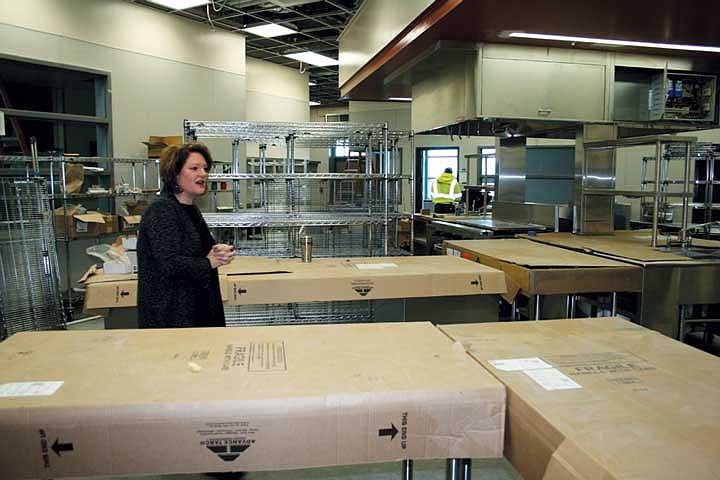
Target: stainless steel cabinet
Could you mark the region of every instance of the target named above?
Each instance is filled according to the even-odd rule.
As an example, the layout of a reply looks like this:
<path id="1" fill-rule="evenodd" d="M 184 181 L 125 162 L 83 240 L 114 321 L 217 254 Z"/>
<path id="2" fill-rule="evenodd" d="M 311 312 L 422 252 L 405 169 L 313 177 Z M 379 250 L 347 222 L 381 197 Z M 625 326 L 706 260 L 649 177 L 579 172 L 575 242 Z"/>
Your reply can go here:
<path id="1" fill-rule="evenodd" d="M 481 73 L 481 116 L 498 116 L 516 118 L 566 120 L 601 121 L 605 119 L 605 79 L 606 67 L 602 65 L 511 59 L 484 58 L 482 62 Z"/>

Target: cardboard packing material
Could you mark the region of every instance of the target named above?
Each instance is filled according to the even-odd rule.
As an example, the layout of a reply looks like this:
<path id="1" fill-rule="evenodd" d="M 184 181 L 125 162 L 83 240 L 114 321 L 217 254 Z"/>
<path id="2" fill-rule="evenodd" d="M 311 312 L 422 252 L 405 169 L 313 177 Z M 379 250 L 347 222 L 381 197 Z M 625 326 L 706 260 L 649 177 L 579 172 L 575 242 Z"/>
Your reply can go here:
<path id="1" fill-rule="evenodd" d="M 101 234 L 110 233 L 118 232 L 117 216 L 97 211 L 88 211 L 85 213 L 75 213 L 80 210 L 80 206 L 76 205 L 67 205 L 65 208 L 61 207 L 54 209 L 54 227 L 55 235 L 63 237 L 73 238 L 93 237 Z"/>
<path id="2" fill-rule="evenodd" d="M 0 345 L 0 479 L 52 478 L 93 475 L 121 475 L 270 470 L 435 458 L 498 458 L 502 455 L 505 408 L 505 388 L 429 322 L 407 323 L 254 327 L 236 328 L 44 332 L 18 333 Z"/>
<path id="3" fill-rule="evenodd" d="M 642 287 L 642 267 L 523 239 L 496 239 L 494 240 L 464 240 L 444 242 L 444 250 L 448 255 L 457 256 L 504 271 L 508 278 L 508 300 L 512 301 L 516 292 L 521 291 L 526 295 L 544 295 L 601 292 L 640 292 Z"/>
<path id="4" fill-rule="evenodd" d="M 258 261 L 247 257 L 237 257 L 228 265 L 220 268 L 223 300 L 230 304 L 261 304 L 299 302 L 361 300 L 396 298 L 407 298 L 506 293 L 504 274 L 498 270 L 453 257 L 443 256 L 407 257 L 369 257 L 313 259 L 309 264 L 297 259 L 283 259 Z"/>
<path id="5" fill-rule="evenodd" d="M 183 136 L 149 136 L 148 142 L 141 142 L 148 146 L 148 158 L 158 158 L 165 147 L 172 145 L 183 145 Z"/>
<path id="6" fill-rule="evenodd" d="M 452 325 L 441 327 L 450 337 L 462 343 L 477 360 L 506 385 L 508 396 L 505 455 L 526 480 L 546 479 L 663 480 L 720 478 L 720 359 L 678 342 L 656 332 L 617 318 Z"/>

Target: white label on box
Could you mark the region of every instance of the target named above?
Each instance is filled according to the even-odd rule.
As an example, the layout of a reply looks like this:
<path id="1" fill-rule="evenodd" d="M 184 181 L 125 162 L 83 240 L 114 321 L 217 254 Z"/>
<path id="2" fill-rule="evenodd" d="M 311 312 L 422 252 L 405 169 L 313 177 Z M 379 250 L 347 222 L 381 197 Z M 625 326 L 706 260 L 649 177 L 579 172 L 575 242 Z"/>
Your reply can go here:
<path id="1" fill-rule="evenodd" d="M 52 395 L 65 383 L 61 381 L 51 381 L 49 382 L 20 382 L 0 384 L 0 398 L 5 397 L 38 396 L 47 396 Z"/>
<path id="2" fill-rule="evenodd" d="M 397 268 L 399 265 L 392 263 L 373 263 L 371 264 L 356 264 L 356 268 L 363 270 L 376 270 L 390 268 Z"/>
<path id="3" fill-rule="evenodd" d="M 555 368 L 547 368 L 541 369 L 526 370 L 523 372 L 546 390 L 558 390 L 579 389 L 583 387 Z"/>
<path id="4" fill-rule="evenodd" d="M 88 232 L 88 223 L 86 222 L 77 221 L 76 224 L 76 232 L 80 233 L 84 233 Z"/>
<path id="5" fill-rule="evenodd" d="M 504 359 L 498 360 L 492 360 L 488 362 L 498 370 L 507 371 L 519 371 L 537 369 L 545 369 L 553 367 L 538 357 L 532 357 L 530 358 Z"/>
<path id="6" fill-rule="evenodd" d="M 447 248 L 446 250 L 446 254 L 450 256 L 460 256 L 460 252 L 456 250 L 451 248 Z"/>

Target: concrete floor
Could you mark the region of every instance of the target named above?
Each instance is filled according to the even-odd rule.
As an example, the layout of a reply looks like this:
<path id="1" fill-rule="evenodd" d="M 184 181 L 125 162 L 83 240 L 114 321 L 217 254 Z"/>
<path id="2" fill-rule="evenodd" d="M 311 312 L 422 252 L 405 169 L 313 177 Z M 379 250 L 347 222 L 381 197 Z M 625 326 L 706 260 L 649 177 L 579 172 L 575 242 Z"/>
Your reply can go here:
<path id="1" fill-rule="evenodd" d="M 383 480 L 401 480 L 401 464 L 398 462 L 377 464 L 296 470 L 268 472 L 251 472 L 246 475 L 245 480 Z M 523 480 L 505 459 L 498 460 L 473 460 L 472 478 L 478 480 Z M 445 468 L 446 464 L 443 460 L 413 462 L 413 480 L 444 480 L 446 476 Z M 88 477 L 84 480 L 212 480 L 211 476 L 200 474 L 174 475 L 131 477 Z"/>
<path id="2" fill-rule="evenodd" d="M 391 463 L 374 464 L 338 467 L 266 472 L 252 472 L 247 474 L 244 480 L 309 480 L 313 479 L 326 480 L 399 480 L 401 476 L 401 462 Z M 472 478 L 486 480 L 523 480 L 505 458 L 497 460 L 473 460 Z M 416 461 L 413 466 L 413 480 L 442 480 L 446 478 L 446 462 L 442 460 Z M 189 474 L 185 475 L 175 475 L 119 477 L 86 477 L 85 480 L 212 480 L 211 476 L 200 474 Z M 95 330 L 104 329 L 104 318 L 95 318 L 88 321 L 75 323 L 67 326 L 69 330 Z"/>

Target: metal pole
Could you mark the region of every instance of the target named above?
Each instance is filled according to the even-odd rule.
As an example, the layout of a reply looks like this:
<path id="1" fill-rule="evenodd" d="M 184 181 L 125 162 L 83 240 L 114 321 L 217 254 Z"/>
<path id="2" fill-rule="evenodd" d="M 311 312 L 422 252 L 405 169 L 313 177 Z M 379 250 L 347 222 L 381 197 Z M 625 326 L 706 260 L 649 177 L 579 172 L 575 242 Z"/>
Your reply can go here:
<path id="1" fill-rule="evenodd" d="M 383 127 L 383 131 L 382 148 L 381 153 L 384 165 L 384 210 L 385 214 L 384 223 L 384 255 L 387 256 L 389 248 L 389 177 L 388 179 L 389 169 L 388 130 L 387 122 Z"/>
<path id="2" fill-rule="evenodd" d="M 462 460 L 462 479 L 465 480 L 471 480 L 472 474 L 472 460 L 468 458 Z"/>
<path id="3" fill-rule="evenodd" d="M 689 205 L 689 201 L 688 197 L 689 191 L 690 166 L 691 160 L 691 143 L 686 143 L 686 150 L 683 181 L 682 216 L 682 224 L 681 229 L 685 230 L 687 228 L 689 221 L 688 222 L 689 213 L 688 209 Z M 712 182 L 707 177 L 706 189 Z"/>
<path id="4" fill-rule="evenodd" d="M 239 146 L 239 140 L 235 139 L 232 143 L 232 159 L 231 170 L 233 174 L 237 175 L 240 171 Z M 233 210 L 236 214 L 240 209 L 240 184 L 238 178 L 233 178 Z M 240 232 L 239 228 L 233 228 L 233 244 L 237 246 L 240 242 Z"/>
<path id="5" fill-rule="evenodd" d="M 652 227 L 652 239 L 651 244 L 652 248 L 657 248 L 658 226 L 658 215 L 660 195 L 659 187 L 661 179 L 662 162 L 661 153 L 661 143 L 658 139 L 656 143 L 655 180 Z"/>
<path id="6" fill-rule="evenodd" d="M 537 294 L 539 295 L 535 295 L 535 309 L 534 316 L 536 321 L 540 320 L 541 316 L 540 314 L 541 304 L 541 295 Z"/>
<path id="7" fill-rule="evenodd" d="M 517 313 L 516 315 L 517 309 L 517 303 L 516 298 L 514 298 L 511 304 L 511 321 L 513 321 L 517 320 Z"/>
<path id="8" fill-rule="evenodd" d="M 571 295 L 569 294 L 567 295 L 566 296 L 566 317 L 568 318 L 572 318 L 570 317 L 571 311 Z"/>
<path id="9" fill-rule="evenodd" d="M 446 465 L 446 480 L 461 480 L 462 464 L 462 459 L 448 459 Z"/>
<path id="10" fill-rule="evenodd" d="M 617 292 L 613 292 L 612 295 L 612 307 L 611 314 L 612 316 L 616 316 L 617 312 Z"/>
<path id="11" fill-rule="evenodd" d="M 413 461 L 411 460 L 403 460 L 402 463 L 402 479 L 405 480 L 412 480 L 413 476 Z"/>
<path id="12" fill-rule="evenodd" d="M 575 318 L 576 312 L 576 297 L 575 295 L 571 295 L 571 305 L 570 318 Z"/>
<path id="13" fill-rule="evenodd" d="M 409 207 L 410 215 L 410 251 L 411 255 L 414 255 L 414 226 L 415 202 L 415 162 L 414 133 L 412 130 L 409 134 L 409 139 L 410 149 L 408 157 L 409 157 L 410 173 L 410 209 Z"/>

